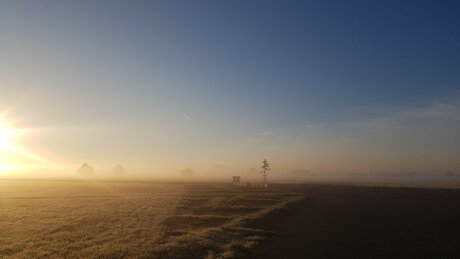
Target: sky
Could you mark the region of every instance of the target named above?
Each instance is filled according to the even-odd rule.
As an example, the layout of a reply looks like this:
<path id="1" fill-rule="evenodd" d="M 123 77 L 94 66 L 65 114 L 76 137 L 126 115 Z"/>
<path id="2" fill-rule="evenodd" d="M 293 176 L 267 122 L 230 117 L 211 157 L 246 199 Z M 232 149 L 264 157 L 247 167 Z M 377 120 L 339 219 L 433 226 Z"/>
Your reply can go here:
<path id="1" fill-rule="evenodd" d="M 1 1 L 0 7 L 0 120 L 12 137 L 0 149 L 0 175 L 72 175 L 83 162 L 91 165 L 102 175 L 119 163 L 130 173 L 147 177 L 174 175 L 184 168 L 192 168 L 196 174 L 224 175 L 238 173 L 254 174 L 264 157 L 271 161 L 274 174 L 282 175 L 301 168 L 321 173 L 390 172 L 418 172 L 435 173 L 460 170 L 460 3 L 456 1 L 135 1 Z"/>

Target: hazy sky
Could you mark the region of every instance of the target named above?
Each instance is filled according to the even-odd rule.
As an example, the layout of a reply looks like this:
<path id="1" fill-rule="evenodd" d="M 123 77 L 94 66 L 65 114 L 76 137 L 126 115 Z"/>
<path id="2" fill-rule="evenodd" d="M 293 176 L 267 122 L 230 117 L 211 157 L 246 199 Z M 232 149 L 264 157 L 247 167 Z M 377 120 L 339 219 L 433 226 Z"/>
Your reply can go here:
<path id="1" fill-rule="evenodd" d="M 191 167 L 197 172 L 217 173 L 246 172 L 258 166 L 263 157 L 272 161 L 274 174 L 301 168 L 319 172 L 397 172 L 408 171 L 441 172 L 460 169 L 460 3 L 456 1 L 140 1 L 46 1 L 1 1 L 0 9 L 0 110 L 9 112 L 2 119 L 12 127 L 27 129 L 14 142 L 35 157 L 3 151 L 3 164 L 29 163 L 64 171 L 86 162 L 103 172 L 116 164 L 149 175 L 177 172 L 184 167 Z"/>

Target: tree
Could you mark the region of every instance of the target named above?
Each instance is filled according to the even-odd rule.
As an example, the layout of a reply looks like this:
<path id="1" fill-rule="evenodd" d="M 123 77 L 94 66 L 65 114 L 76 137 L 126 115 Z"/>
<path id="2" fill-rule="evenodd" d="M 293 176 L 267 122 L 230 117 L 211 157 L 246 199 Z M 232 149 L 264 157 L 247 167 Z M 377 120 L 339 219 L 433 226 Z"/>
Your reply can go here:
<path id="1" fill-rule="evenodd" d="M 80 174 L 82 176 L 91 176 L 94 172 L 94 168 L 88 164 L 87 163 L 83 163 L 85 164 L 82 164 L 80 168 L 77 170 L 78 174 Z"/>
<path id="2" fill-rule="evenodd" d="M 261 167 L 262 171 L 260 173 L 262 174 L 263 182 L 264 186 L 267 186 L 267 182 L 266 180 L 267 176 L 267 172 L 271 169 L 270 166 L 269 162 L 265 159 L 262 161 L 262 165 Z"/>
<path id="3" fill-rule="evenodd" d="M 116 165 L 113 169 L 112 171 L 113 175 L 120 176 L 124 174 L 125 172 L 124 168 L 120 165 Z"/>

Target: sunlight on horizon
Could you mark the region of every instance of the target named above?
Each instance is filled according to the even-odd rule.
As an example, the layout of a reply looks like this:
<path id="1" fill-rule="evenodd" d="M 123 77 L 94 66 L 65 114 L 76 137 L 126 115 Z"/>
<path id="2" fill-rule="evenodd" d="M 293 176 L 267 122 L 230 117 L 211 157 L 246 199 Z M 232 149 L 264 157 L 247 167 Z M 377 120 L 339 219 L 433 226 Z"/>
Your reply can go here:
<path id="1" fill-rule="evenodd" d="M 0 120 L 0 149 L 3 151 L 9 151 L 15 148 L 14 147 L 13 139 L 16 135 L 16 133 L 13 128 L 8 127 L 6 123 L 2 120 Z"/>
<path id="2" fill-rule="evenodd" d="M 12 152 L 13 154 L 16 149 L 14 139 L 17 135 L 14 129 L 10 127 L 4 118 L 0 118 L 0 172 L 11 172 L 15 168 L 9 160 Z"/>
<path id="3" fill-rule="evenodd" d="M 258 178 L 257 168 L 264 157 L 273 162 L 273 174 L 281 179 L 306 179 L 317 174 L 412 174 L 445 176 L 447 171 L 460 175 L 460 119 L 460 95 L 458 69 L 456 22 L 458 13 L 447 7 L 448 14 L 440 19 L 408 19 L 407 13 L 397 14 L 386 4 L 356 5 L 364 11 L 344 7 L 350 4 L 339 2 L 337 8 L 321 4 L 264 2 L 268 11 L 261 11 L 259 5 L 231 1 L 202 3 L 207 8 L 189 8 L 175 1 L 146 1 L 139 5 L 126 1 L 111 5 L 100 2 L 85 3 L 60 1 L 46 3 L 36 2 L 9 1 L 0 7 L 0 30 L 2 37 L 0 68 L 0 174 L 29 177 L 83 177 L 75 171 L 84 163 L 94 167 L 93 177 L 111 177 L 115 165 L 123 165 L 127 172 L 124 177 L 166 178 L 181 177 L 181 169 L 192 168 L 196 173 L 195 177 L 227 179 L 234 174 Z M 399 26 L 398 19 L 386 19 L 400 14 L 404 26 Z M 337 17 L 337 23 L 331 21 L 331 17 Z"/>
<path id="4" fill-rule="evenodd" d="M 51 167 L 52 163 L 46 159 L 28 149 L 25 144 L 20 142 L 20 137 L 26 135 L 30 130 L 15 127 L 6 117 L 3 113 L 0 117 L 0 173 L 3 175 L 12 175 L 39 167 Z"/>

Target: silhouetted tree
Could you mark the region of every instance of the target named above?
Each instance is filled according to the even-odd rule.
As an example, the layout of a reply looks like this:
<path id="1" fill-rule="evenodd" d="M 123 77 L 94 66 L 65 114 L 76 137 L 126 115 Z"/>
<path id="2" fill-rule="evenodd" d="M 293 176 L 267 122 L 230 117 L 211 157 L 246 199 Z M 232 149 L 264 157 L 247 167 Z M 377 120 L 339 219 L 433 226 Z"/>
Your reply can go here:
<path id="1" fill-rule="evenodd" d="M 113 169 L 113 175 L 120 176 L 124 174 L 125 172 L 124 168 L 120 165 L 116 165 Z"/>
<path id="2" fill-rule="evenodd" d="M 85 176 L 91 176 L 94 172 L 94 168 L 88 164 L 87 163 L 83 163 L 79 169 L 77 171 L 80 175 Z"/>
<path id="3" fill-rule="evenodd" d="M 260 173 L 262 174 L 263 182 L 264 186 L 267 186 L 267 182 L 266 180 L 267 176 L 267 172 L 271 169 L 270 166 L 269 162 L 265 159 L 261 162 L 263 163 L 261 167 L 262 171 Z"/>

